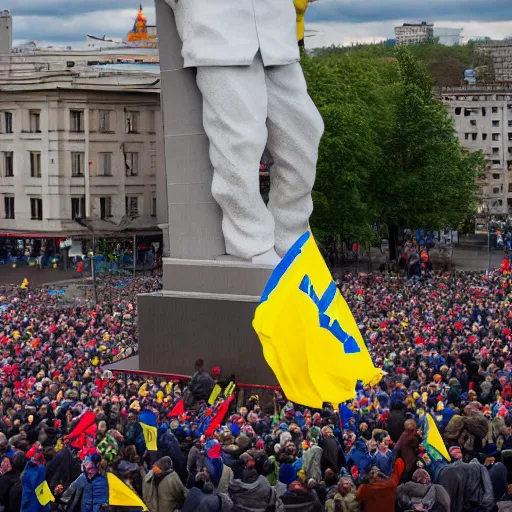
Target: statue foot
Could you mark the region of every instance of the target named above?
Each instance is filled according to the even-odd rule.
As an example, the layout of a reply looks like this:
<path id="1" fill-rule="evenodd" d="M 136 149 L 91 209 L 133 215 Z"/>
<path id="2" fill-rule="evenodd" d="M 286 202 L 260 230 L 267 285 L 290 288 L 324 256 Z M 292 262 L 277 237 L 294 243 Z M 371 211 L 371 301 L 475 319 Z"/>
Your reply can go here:
<path id="1" fill-rule="evenodd" d="M 252 263 L 257 264 L 268 265 L 274 267 L 278 265 L 281 261 L 281 259 L 276 252 L 274 248 L 271 249 L 259 255 L 254 256 L 252 259 Z"/>

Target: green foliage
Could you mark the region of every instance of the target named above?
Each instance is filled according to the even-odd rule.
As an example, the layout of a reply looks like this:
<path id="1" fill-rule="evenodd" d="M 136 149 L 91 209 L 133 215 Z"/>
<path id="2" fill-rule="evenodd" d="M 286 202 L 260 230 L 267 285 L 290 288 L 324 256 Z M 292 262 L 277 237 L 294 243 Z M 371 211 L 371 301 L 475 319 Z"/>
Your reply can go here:
<path id="1" fill-rule="evenodd" d="M 458 143 L 453 124 L 442 104 L 433 98 L 433 77 L 408 48 L 391 49 L 383 47 L 372 47 L 371 51 L 342 52 L 326 51 L 312 58 L 306 56 L 302 62 L 310 93 L 324 118 L 325 132 L 320 146 L 314 197 L 315 209 L 310 223 L 317 237 L 336 237 L 366 245 L 373 243 L 377 237 L 375 226 L 392 234 L 405 227 L 413 228 L 436 229 L 463 224 L 474 214 L 476 203 L 476 177 L 486 165 L 482 154 L 465 152 Z"/>
<path id="2" fill-rule="evenodd" d="M 473 44 L 458 46 L 444 46 L 437 43 L 422 43 L 406 46 L 415 59 L 421 61 L 432 75 L 436 86 L 459 86 L 463 77 L 464 70 L 483 64 L 475 54 Z M 370 59 L 396 58 L 400 47 L 396 47 L 384 43 L 373 45 L 360 45 L 353 47 L 331 47 L 318 50 L 318 56 L 336 56 L 349 54 L 355 55 L 359 58 Z"/>

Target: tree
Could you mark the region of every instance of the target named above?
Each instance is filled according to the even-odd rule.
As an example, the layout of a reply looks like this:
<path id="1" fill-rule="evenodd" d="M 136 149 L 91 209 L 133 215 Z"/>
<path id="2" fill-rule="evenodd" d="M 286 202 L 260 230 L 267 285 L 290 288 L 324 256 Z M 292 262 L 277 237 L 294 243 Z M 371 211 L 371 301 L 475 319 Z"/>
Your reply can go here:
<path id="1" fill-rule="evenodd" d="M 442 104 L 432 97 L 433 79 L 425 66 L 416 60 L 408 48 L 373 47 L 348 53 L 328 51 L 312 58 L 304 57 L 302 63 L 310 93 L 324 119 L 325 132 L 320 145 L 316 184 L 313 194 L 315 209 L 311 219 L 312 227 L 319 241 L 340 238 L 346 241 L 367 245 L 378 239 L 375 228 L 388 233 L 393 257 L 399 232 L 404 228 L 440 229 L 448 226 L 457 227 L 473 215 L 476 203 L 475 177 L 484 167 L 483 155 L 476 153 L 468 153 L 461 148 L 452 123 Z"/>
<path id="2" fill-rule="evenodd" d="M 432 97 L 432 77 L 406 47 L 400 47 L 397 52 L 399 76 L 399 92 L 396 105 L 396 115 L 386 146 L 386 158 L 379 172 L 371 178 L 375 186 L 371 189 L 372 197 L 378 216 L 387 226 L 390 234 L 390 258 L 396 259 L 396 244 L 400 231 L 404 228 L 435 230 L 450 226 L 455 227 L 464 222 L 475 210 L 477 197 L 476 178 L 484 165 L 482 154 L 468 154 L 461 147 L 456 135 L 453 124 L 442 104 Z"/>

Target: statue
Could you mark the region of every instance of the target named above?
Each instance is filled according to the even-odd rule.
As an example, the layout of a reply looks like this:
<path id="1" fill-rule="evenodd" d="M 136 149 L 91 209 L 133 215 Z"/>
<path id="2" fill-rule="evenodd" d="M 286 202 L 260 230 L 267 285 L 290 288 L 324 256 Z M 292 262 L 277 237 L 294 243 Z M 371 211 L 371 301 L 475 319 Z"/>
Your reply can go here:
<path id="1" fill-rule="evenodd" d="M 255 263 L 275 266 L 292 245 L 307 229 L 313 206 L 311 194 L 315 178 L 318 148 L 323 129 L 321 116 L 309 96 L 299 61 L 299 49 L 297 44 L 296 14 L 292 0 L 218 0 L 214 2 L 203 0 L 166 0 L 174 12 L 178 31 L 183 43 L 184 66 L 197 68 L 197 83 L 203 98 L 203 124 L 210 143 L 210 157 L 214 170 L 212 193 L 223 212 L 222 228 L 228 254 Z M 275 161 L 271 171 L 269 200 L 266 206 L 259 192 L 259 164 L 266 145 Z"/>

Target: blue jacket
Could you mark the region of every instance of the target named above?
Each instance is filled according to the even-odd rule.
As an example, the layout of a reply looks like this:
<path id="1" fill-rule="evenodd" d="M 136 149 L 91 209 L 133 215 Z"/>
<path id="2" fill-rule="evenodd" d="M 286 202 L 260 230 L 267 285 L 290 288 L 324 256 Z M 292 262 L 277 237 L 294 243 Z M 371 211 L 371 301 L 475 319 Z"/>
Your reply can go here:
<path id="1" fill-rule="evenodd" d="M 101 505 L 108 504 L 109 498 L 109 493 L 108 482 L 106 476 L 98 474 L 91 480 L 88 479 L 85 473 L 82 473 L 71 485 L 63 497 L 63 501 L 67 503 L 66 494 L 73 498 L 73 502 L 78 497 L 81 502 L 81 512 L 100 512 Z M 69 509 L 72 510 L 74 507 L 70 505 Z"/>
<path id="2" fill-rule="evenodd" d="M 21 512 L 50 512 L 50 504 L 43 506 L 40 503 L 36 495 L 36 489 L 45 479 L 45 467 L 29 461 L 21 477 L 22 489 L 22 497 Z"/>
<path id="3" fill-rule="evenodd" d="M 365 443 L 362 439 L 358 439 L 354 444 L 347 457 L 347 466 L 349 469 L 354 465 L 358 468 L 360 473 L 364 473 L 368 472 L 371 468 L 373 462 L 373 458 L 369 453 Z"/>

